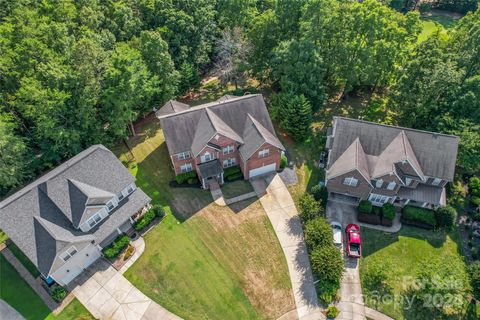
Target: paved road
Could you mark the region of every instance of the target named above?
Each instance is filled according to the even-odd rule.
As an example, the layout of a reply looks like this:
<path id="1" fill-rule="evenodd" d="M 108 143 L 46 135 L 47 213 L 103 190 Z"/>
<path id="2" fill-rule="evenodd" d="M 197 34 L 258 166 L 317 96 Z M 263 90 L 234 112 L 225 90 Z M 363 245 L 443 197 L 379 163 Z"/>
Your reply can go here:
<path id="1" fill-rule="evenodd" d="M 114 269 L 108 262 L 103 259 L 99 259 L 94 265 L 75 279 L 73 284 L 70 285 L 74 294 L 78 299 L 89 311 L 96 319 L 129 320 L 154 320 L 158 319 L 167 320 L 179 320 L 180 318 L 154 302 L 135 287 L 119 272 Z"/>
<path id="2" fill-rule="evenodd" d="M 325 319 L 318 302 L 317 296 L 313 282 L 313 278 L 306 248 L 303 237 L 303 233 L 297 210 L 289 192 L 281 178 L 277 174 L 252 180 L 251 182 L 269 218 L 278 238 L 286 259 L 297 309 L 298 318 L 302 320 Z"/>
<path id="3" fill-rule="evenodd" d="M 25 320 L 25 318 L 17 311 L 6 302 L 4 300 L 0 299 L 0 319 L 17 320 Z"/>

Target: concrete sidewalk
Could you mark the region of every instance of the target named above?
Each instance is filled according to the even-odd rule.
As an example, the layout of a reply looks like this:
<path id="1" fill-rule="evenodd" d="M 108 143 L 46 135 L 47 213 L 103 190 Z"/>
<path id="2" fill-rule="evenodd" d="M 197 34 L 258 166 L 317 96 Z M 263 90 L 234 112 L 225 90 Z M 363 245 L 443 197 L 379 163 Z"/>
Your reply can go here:
<path id="1" fill-rule="evenodd" d="M 326 319 L 319 305 L 317 296 L 313 282 L 313 277 L 307 252 L 303 236 L 303 232 L 296 207 L 290 194 L 281 178 L 276 174 L 252 180 L 251 182 L 260 199 L 260 201 L 269 218 L 278 238 L 286 259 L 287 263 L 296 305 L 298 318 L 302 320 L 312 319 Z"/>

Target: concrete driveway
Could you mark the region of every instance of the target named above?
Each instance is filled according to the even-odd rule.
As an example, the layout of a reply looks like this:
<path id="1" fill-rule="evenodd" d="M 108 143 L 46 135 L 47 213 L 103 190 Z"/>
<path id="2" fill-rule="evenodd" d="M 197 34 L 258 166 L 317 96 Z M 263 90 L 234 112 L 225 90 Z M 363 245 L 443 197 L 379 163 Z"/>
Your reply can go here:
<path id="1" fill-rule="evenodd" d="M 303 232 L 296 207 L 288 190 L 281 178 L 276 174 L 254 179 L 251 182 L 269 218 L 278 238 L 286 259 L 297 309 L 298 318 L 303 320 L 312 319 L 326 319 L 318 303 L 317 296 L 313 282 L 313 278 L 308 256 L 303 236 Z"/>
<path id="2" fill-rule="evenodd" d="M 156 320 L 154 319 L 176 320 L 181 319 L 156 303 L 145 295 L 134 286 L 119 272 L 112 267 L 108 262 L 103 259 L 99 259 L 94 265 L 75 279 L 73 283 L 68 285 L 78 299 L 89 311 L 96 319 L 135 320 Z"/>

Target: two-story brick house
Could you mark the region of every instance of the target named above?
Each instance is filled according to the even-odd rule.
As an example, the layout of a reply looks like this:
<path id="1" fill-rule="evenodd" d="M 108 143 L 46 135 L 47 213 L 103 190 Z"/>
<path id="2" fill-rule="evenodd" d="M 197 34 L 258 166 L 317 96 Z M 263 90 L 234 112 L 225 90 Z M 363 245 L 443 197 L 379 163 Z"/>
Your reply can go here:
<path id="1" fill-rule="evenodd" d="M 445 185 L 453 180 L 459 139 L 455 136 L 386 125 L 335 116 L 332 128 L 328 129 L 327 140 L 328 158 L 326 170 L 326 183 L 330 199 L 339 199 L 353 203 L 357 203 L 362 199 L 371 201 L 375 205 L 380 206 L 388 202 L 401 207 L 407 204 L 432 208 L 445 205 L 446 201 Z"/>
<path id="2" fill-rule="evenodd" d="M 279 170 L 281 154 L 285 149 L 277 138 L 262 95 L 255 94 L 240 97 L 232 96 L 225 96 L 214 102 L 189 108 L 177 102 L 167 102 L 156 114 L 160 121 L 173 166 L 176 175 L 196 170 L 204 188 L 209 188 L 210 181 L 215 180 L 220 184 L 224 183 L 223 169 L 238 165 L 247 179 L 263 174 Z"/>

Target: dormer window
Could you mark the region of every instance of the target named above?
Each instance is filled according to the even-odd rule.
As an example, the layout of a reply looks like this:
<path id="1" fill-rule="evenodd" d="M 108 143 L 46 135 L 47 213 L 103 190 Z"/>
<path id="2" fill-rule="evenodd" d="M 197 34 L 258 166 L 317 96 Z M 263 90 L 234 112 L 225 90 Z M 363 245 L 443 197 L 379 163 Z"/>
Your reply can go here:
<path id="1" fill-rule="evenodd" d="M 65 263 L 68 260 L 78 252 L 76 248 L 73 246 L 72 246 L 65 252 L 60 255 L 60 257 Z"/>
<path id="2" fill-rule="evenodd" d="M 131 194 L 134 190 L 134 189 L 133 185 L 129 185 L 127 189 L 128 194 Z"/>
<path id="3" fill-rule="evenodd" d="M 377 180 L 376 181 L 376 188 L 381 188 L 383 184 L 383 180 L 381 179 Z"/>
<path id="4" fill-rule="evenodd" d="M 390 182 L 387 187 L 388 190 L 394 190 L 396 186 L 396 183 L 394 182 Z"/>
<path id="5" fill-rule="evenodd" d="M 113 202 L 113 200 L 112 200 L 108 202 L 107 205 L 108 211 L 114 210 L 113 209 L 115 206 Z"/>
<path id="6" fill-rule="evenodd" d="M 95 226 L 100 220 L 101 222 L 101 217 L 99 213 L 94 214 L 91 218 L 87 220 L 87 222 L 90 227 L 91 228 Z"/>
<path id="7" fill-rule="evenodd" d="M 413 179 L 406 177 L 405 180 L 405 184 L 406 186 L 410 186 L 413 180 Z"/>
<path id="8" fill-rule="evenodd" d="M 119 201 L 123 199 L 124 197 L 123 192 L 120 192 L 117 196 L 119 200 Z"/>
<path id="9" fill-rule="evenodd" d="M 431 184 L 434 186 L 439 186 L 442 180 L 443 179 L 435 178 L 434 179 Z"/>
<path id="10" fill-rule="evenodd" d="M 358 179 L 357 179 L 353 177 L 347 177 L 349 178 L 345 178 L 343 184 L 346 185 L 356 187 L 358 184 Z"/>

